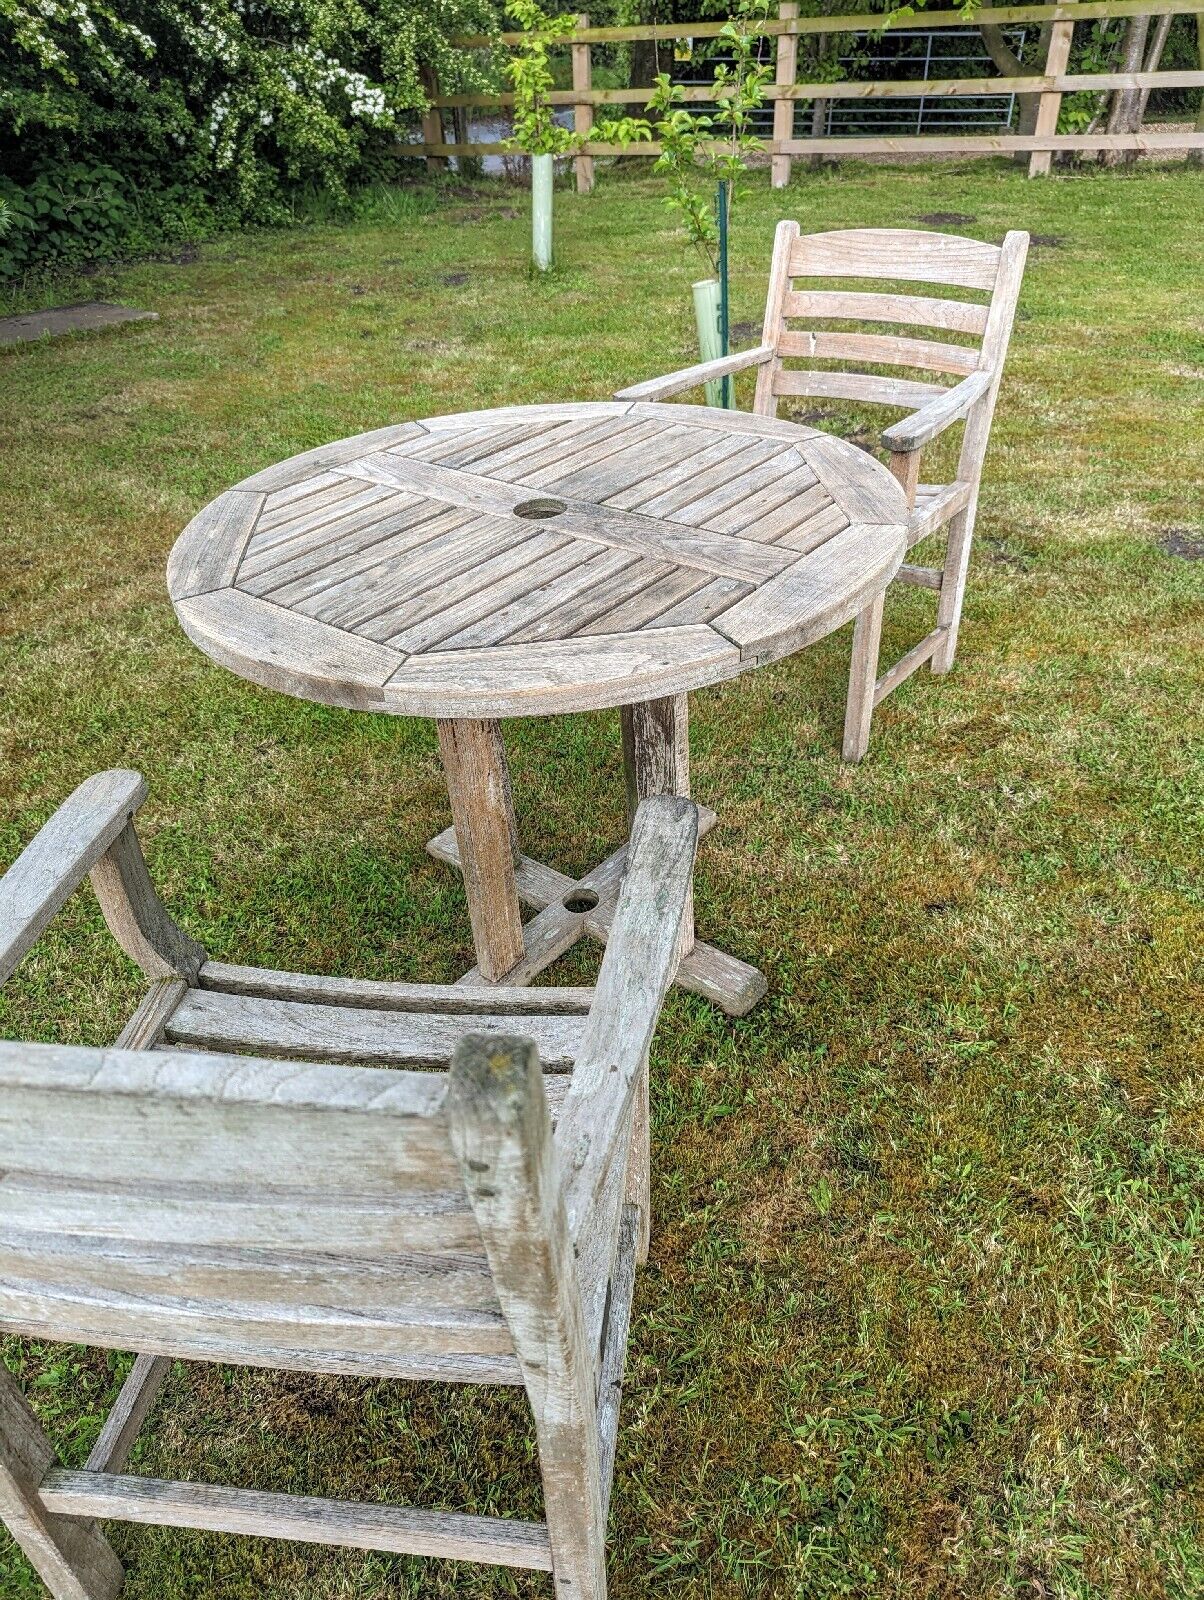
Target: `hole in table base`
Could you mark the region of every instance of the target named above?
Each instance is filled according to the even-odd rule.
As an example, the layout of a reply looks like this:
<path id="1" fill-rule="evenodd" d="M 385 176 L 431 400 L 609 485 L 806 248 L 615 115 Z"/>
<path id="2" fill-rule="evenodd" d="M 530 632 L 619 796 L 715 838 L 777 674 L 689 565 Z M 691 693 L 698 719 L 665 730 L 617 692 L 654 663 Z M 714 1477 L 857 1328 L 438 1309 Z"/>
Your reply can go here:
<path id="1" fill-rule="evenodd" d="M 596 907 L 599 900 L 598 894 L 590 889 L 574 889 L 564 896 L 562 903 L 568 912 L 582 914 Z"/>
<path id="2" fill-rule="evenodd" d="M 520 502 L 513 507 L 513 514 L 518 517 L 530 520 L 541 520 L 555 517 L 567 509 L 566 503 L 560 499 L 538 497 Z"/>

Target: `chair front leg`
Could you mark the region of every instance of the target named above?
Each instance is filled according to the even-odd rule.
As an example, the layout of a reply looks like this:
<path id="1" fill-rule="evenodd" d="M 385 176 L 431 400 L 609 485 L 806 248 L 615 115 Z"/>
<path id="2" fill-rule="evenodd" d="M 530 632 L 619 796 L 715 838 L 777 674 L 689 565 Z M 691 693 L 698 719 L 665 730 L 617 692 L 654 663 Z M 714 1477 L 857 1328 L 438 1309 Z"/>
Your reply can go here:
<path id="1" fill-rule="evenodd" d="M 911 512 L 914 508 L 919 479 L 922 453 L 922 447 L 906 452 L 900 451 L 892 452 L 889 461 L 889 469 L 902 488 L 905 495 L 908 511 Z"/>
<path id="2" fill-rule="evenodd" d="M 934 674 L 945 674 L 953 667 L 966 585 L 977 503 L 973 498 L 970 504 L 952 518 L 948 526 L 947 546 L 938 603 L 937 627 L 944 631 L 931 660 L 931 669 Z"/>
<path id="3" fill-rule="evenodd" d="M 880 594 L 859 613 L 855 621 L 842 750 L 842 759 L 847 763 L 858 763 L 867 752 L 872 719 L 885 594 Z"/>
<path id="4" fill-rule="evenodd" d="M 0 1518 L 56 1600 L 114 1600 L 122 1586 L 123 1568 L 95 1521 L 46 1512 L 37 1492 L 48 1470 L 56 1464 L 55 1452 L 13 1377 L 0 1365 Z"/>

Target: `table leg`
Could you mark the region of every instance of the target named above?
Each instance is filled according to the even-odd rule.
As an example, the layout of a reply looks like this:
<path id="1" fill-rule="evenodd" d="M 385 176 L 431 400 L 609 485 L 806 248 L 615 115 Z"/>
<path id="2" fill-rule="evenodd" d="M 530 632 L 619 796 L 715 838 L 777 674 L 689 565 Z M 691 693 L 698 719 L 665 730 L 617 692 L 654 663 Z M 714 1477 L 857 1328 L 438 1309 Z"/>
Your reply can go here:
<path id="1" fill-rule="evenodd" d="M 635 811 L 642 800 L 658 795 L 690 796 L 688 727 L 688 696 L 684 693 L 621 707 L 621 723 L 629 824 L 634 822 Z M 692 890 L 683 915 L 681 956 L 689 955 L 694 945 Z"/>
<path id="2" fill-rule="evenodd" d="M 431 840 L 426 849 L 437 859 L 465 873 L 479 964 L 457 981 L 464 986 L 500 981 L 525 986 L 585 934 L 605 944 L 611 930 L 626 867 L 626 844 L 577 880 L 522 854 L 514 864 L 510 852 L 513 824 L 500 731 L 496 722 L 440 722 L 440 741 L 452 797 L 453 825 Z M 643 703 L 623 710 L 623 735 L 631 805 L 654 793 L 689 794 L 686 696 L 682 695 Z M 688 926 L 690 945 L 683 953 L 676 977 L 677 984 L 714 1002 L 730 1015 L 742 1016 L 766 993 L 766 978 L 755 967 L 693 937 L 692 901 Z M 486 936 L 495 937 L 501 922 L 489 924 L 478 934 L 478 905 L 488 918 L 492 906 L 512 907 L 514 892 L 537 912 L 523 928 L 514 925 L 514 942 L 487 968 Z M 498 799 L 485 826 L 480 822 L 481 793 L 491 780 Z M 700 839 L 718 820 L 710 809 L 700 806 Z M 486 902 L 479 885 L 486 854 L 492 890 Z"/>
<path id="3" fill-rule="evenodd" d="M 448 784 L 453 823 L 461 861 L 479 973 L 484 980 L 496 983 L 521 961 L 525 952 L 515 874 L 518 849 L 508 770 L 500 724 L 494 720 L 454 719 L 437 721 L 438 742 Z"/>

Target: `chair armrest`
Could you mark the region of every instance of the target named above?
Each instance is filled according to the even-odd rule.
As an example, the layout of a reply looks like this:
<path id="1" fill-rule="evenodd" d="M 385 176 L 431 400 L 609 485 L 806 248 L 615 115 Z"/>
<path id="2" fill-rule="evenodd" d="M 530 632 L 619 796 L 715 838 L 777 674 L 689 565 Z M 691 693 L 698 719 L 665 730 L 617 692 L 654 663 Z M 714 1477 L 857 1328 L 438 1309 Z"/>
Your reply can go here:
<path id="1" fill-rule="evenodd" d="M 678 966 L 682 920 L 690 893 L 698 833 L 698 809 L 690 800 L 658 795 L 638 807 L 628 852 L 627 868 L 571 1084 L 556 1129 L 570 1236 L 576 1238 L 606 1181 L 647 1055 L 664 998 Z"/>
<path id="2" fill-rule="evenodd" d="M 958 384 L 911 415 L 885 429 L 882 435 L 882 445 L 893 453 L 905 453 L 918 449 L 953 423 L 963 418 L 975 403 L 984 397 L 990 389 L 994 375 L 983 370 L 971 374 Z"/>
<path id="3" fill-rule="evenodd" d="M 753 366 L 760 366 L 772 359 L 775 353 L 772 347 L 763 345 L 753 349 L 697 364 L 663 376 L 632 385 L 615 393 L 615 400 L 652 401 L 708 383 Z"/>
<path id="4" fill-rule="evenodd" d="M 4 982 L 58 910 L 117 839 L 148 795 L 143 776 L 130 770 L 110 770 L 87 778 L 48 820 L 0 880 L 0 983 Z"/>

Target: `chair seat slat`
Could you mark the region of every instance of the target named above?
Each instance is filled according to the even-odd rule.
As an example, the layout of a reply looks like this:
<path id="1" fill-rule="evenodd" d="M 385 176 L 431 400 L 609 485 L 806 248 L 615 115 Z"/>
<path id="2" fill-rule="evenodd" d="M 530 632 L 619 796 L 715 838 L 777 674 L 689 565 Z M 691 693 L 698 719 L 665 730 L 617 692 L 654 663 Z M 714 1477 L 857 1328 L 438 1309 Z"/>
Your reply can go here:
<path id="1" fill-rule="evenodd" d="M 235 965 L 210 960 L 199 970 L 198 987 L 230 994 L 392 1011 L 437 1012 L 470 1016 L 486 1012 L 514 1014 L 586 1015 L 593 1000 L 592 987 L 526 988 L 491 986 L 486 990 L 459 989 L 450 985 L 382 981 L 289 972 Z"/>
<path id="2" fill-rule="evenodd" d="M 373 1061 L 395 1065 L 447 1065 L 458 1040 L 470 1025 L 474 1032 L 512 1032 L 514 1020 L 496 1010 L 474 1014 L 469 1025 L 463 1015 L 433 1012 L 400 1012 L 193 990 L 184 998 L 169 1020 L 164 1034 L 169 1042 L 222 1051 L 248 1049 L 278 1057 L 345 1062 Z M 537 1042 L 544 1067 L 568 1067 L 574 1061 L 585 1019 L 581 1017 L 531 1014 L 523 1018 L 523 1030 Z"/>

